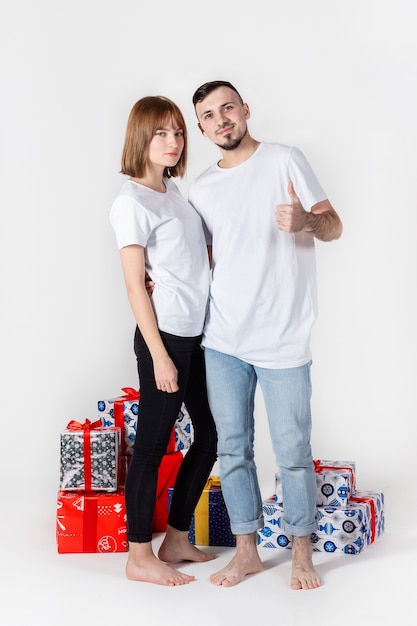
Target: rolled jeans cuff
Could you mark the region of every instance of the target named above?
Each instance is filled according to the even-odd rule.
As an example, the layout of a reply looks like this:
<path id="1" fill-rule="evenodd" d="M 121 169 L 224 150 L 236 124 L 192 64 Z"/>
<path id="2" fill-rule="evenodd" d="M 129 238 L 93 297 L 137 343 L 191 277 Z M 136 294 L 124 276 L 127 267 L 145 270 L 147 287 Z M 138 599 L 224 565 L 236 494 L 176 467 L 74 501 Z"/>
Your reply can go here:
<path id="1" fill-rule="evenodd" d="M 262 515 L 259 519 L 249 522 L 232 523 L 230 524 L 233 535 L 242 535 L 251 534 L 261 529 L 264 525 L 264 519 Z"/>
<path id="2" fill-rule="evenodd" d="M 296 526 L 286 523 L 284 519 L 284 527 L 285 533 L 292 536 L 301 537 L 305 536 L 310 535 L 316 531 L 318 526 L 316 520 L 311 524 L 307 526 L 299 527 L 301 526 Z"/>

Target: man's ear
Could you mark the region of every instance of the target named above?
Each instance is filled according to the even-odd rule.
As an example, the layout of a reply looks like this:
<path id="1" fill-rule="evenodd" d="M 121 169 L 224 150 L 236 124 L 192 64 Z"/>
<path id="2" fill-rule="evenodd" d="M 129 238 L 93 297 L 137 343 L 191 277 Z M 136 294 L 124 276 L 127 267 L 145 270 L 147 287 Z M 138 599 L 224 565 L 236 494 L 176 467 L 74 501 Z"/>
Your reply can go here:
<path id="1" fill-rule="evenodd" d="M 247 103 L 243 103 L 243 107 L 245 112 L 245 117 L 247 120 L 250 119 L 250 109 L 248 104 Z"/>
<path id="2" fill-rule="evenodd" d="M 198 127 L 200 131 L 203 135 L 205 134 L 203 129 L 200 123 L 198 123 Z"/>

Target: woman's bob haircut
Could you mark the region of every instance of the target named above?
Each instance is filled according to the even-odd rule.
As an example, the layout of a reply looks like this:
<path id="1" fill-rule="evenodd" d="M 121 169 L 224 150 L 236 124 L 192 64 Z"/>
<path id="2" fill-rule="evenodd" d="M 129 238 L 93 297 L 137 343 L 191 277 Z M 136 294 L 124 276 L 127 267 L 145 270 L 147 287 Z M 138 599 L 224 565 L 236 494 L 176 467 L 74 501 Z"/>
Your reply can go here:
<path id="1" fill-rule="evenodd" d="M 175 128 L 183 130 L 184 146 L 179 162 L 173 167 L 164 169 L 164 177 L 183 177 L 186 170 L 188 151 L 187 131 L 183 116 L 177 105 L 168 98 L 161 96 L 148 96 L 139 100 L 133 107 L 129 115 L 126 132 L 121 162 L 121 173 L 134 178 L 140 178 L 144 176 L 149 162 L 149 145 L 156 132 L 170 124 Z"/>

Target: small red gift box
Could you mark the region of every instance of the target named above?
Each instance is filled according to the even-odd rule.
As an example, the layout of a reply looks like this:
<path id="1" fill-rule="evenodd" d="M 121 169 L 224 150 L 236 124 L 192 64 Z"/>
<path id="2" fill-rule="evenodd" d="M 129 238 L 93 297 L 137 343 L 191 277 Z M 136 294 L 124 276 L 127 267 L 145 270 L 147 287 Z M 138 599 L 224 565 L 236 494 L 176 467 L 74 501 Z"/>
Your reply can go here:
<path id="1" fill-rule="evenodd" d="M 96 553 L 123 552 L 127 550 L 127 535 L 125 501 L 123 488 L 114 493 L 92 492 L 87 493 L 58 490 L 57 507 L 56 532 L 58 553 Z"/>
<path id="2" fill-rule="evenodd" d="M 158 476 L 157 489 L 153 525 L 152 532 L 165 532 L 167 529 L 167 522 L 169 509 L 168 500 L 168 489 L 174 487 L 176 478 L 181 464 L 184 457 L 182 452 L 179 451 L 164 455 L 159 469 Z"/>

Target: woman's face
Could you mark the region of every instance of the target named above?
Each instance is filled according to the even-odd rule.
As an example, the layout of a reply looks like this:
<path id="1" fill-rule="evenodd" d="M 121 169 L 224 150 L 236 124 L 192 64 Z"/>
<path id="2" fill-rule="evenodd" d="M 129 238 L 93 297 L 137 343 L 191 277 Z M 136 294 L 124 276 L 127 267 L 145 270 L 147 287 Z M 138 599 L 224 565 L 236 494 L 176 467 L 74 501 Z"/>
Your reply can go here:
<path id="1" fill-rule="evenodd" d="M 163 168 L 169 167 L 173 167 L 178 163 L 184 148 L 184 129 L 174 127 L 173 122 L 165 123 L 163 127 L 156 130 L 149 146 L 149 160 L 152 165 L 159 166 Z"/>

